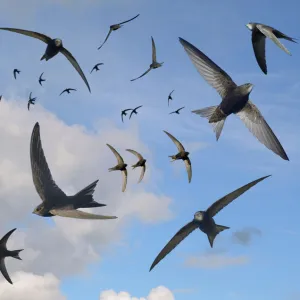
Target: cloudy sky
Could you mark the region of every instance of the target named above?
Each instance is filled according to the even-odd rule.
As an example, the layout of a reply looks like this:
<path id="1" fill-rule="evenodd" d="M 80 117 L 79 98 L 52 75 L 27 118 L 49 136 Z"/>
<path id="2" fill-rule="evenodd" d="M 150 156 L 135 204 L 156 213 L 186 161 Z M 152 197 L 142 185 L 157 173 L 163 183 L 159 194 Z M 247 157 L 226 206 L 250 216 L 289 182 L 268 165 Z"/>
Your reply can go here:
<path id="1" fill-rule="evenodd" d="M 22 261 L 6 258 L 7 268 L 14 283 L 13 287 L 0 276 L 0 300 L 86 300 L 178 300 L 191 299 L 290 300 L 300 299 L 299 270 L 300 226 L 298 222 L 300 161 L 299 120 L 300 109 L 299 100 L 299 45 L 283 41 L 294 56 L 288 56 L 271 42 L 267 41 L 268 76 L 263 75 L 256 62 L 251 43 L 251 33 L 244 25 L 251 21 L 268 24 L 293 37 L 300 38 L 299 4 L 297 0 L 252 1 L 250 5 L 238 0 L 219 1 L 73 0 L 0 0 L 1 26 L 21 28 L 37 31 L 60 38 L 77 59 L 85 73 L 91 86 L 92 94 L 62 54 L 47 62 L 40 60 L 46 46 L 38 40 L 8 32 L 0 32 L 1 69 L 0 76 L 0 92 L 3 96 L 0 105 L 0 193 L 1 201 L 0 220 L 1 236 L 14 227 L 18 228 L 7 244 L 9 249 L 26 249 L 21 253 Z M 250 98 L 258 107 L 280 140 L 290 159 L 286 162 L 261 145 L 235 115 L 227 119 L 221 138 L 217 143 L 210 124 L 190 111 L 219 103 L 219 95 L 199 76 L 177 38 L 182 37 L 199 48 L 225 70 L 239 84 L 250 82 L 255 85 Z M 107 207 L 93 209 L 94 213 L 104 213 L 118 216 L 118 220 L 100 221 L 75 220 L 59 218 L 45 219 L 31 213 L 40 202 L 32 181 L 29 154 L 29 143 L 33 125 L 39 121 L 43 146 L 54 180 L 67 193 L 72 195 L 95 180 L 100 179 L 93 198 Z M 269 174 L 273 176 L 256 186 L 215 217 L 216 223 L 231 227 L 215 239 L 214 249 L 210 249 L 207 237 L 197 229 L 149 274 L 149 268 L 156 256 L 170 238 L 200 210 L 204 210 L 218 198 L 251 181 Z M 137 159 L 124 149 L 130 148 L 141 152 L 147 160 L 148 166 L 144 181 L 137 185 L 140 169 L 130 170 L 126 193 L 121 193 L 121 173 L 107 171 L 117 162 L 105 143 L 113 145 L 131 166 Z M 176 147 L 162 130 L 167 130 L 179 139 L 190 153 L 194 177 L 189 185 L 183 162 L 170 163 L 168 156 L 176 153 Z M 164 62 L 163 67 L 152 71 L 140 80 L 129 82 L 144 72 L 151 62 L 151 36 L 155 38 L 158 62 Z M 139 13 L 140 17 L 113 33 L 101 50 L 97 50 L 107 34 L 110 25 L 130 18 Z M 122 123 L 120 116 L 121 109 L 143 105 L 138 114 Z M 27 112 L 27 102 L 30 91 L 37 99 L 36 104 Z M 74 94 L 58 96 L 67 87 L 78 89 Z M 103 62 L 100 72 L 89 73 L 93 65 Z M 180 115 L 168 115 L 171 111 L 185 105 Z M 38 77 L 43 72 L 46 79 L 42 88 L 38 83 Z M 173 100 L 168 109 L 167 96 L 174 89 Z M 22 70 L 16 81 L 13 77 L 13 68 Z"/>

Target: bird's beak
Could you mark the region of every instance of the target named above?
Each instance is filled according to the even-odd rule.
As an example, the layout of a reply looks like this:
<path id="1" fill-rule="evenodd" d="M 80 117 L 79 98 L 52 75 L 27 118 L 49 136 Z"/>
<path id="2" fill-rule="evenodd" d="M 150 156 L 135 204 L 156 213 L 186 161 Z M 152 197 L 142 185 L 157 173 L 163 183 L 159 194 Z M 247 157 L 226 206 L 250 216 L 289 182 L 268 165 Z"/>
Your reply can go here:
<path id="1" fill-rule="evenodd" d="M 35 209 L 32 213 L 37 215 L 37 211 Z"/>

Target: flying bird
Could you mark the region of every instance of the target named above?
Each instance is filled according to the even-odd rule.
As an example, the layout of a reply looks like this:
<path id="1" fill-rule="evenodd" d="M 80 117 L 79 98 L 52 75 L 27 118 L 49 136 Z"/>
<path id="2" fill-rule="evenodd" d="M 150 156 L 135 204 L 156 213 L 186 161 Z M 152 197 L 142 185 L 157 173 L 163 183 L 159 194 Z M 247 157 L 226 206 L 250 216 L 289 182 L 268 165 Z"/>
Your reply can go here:
<path id="1" fill-rule="evenodd" d="M 121 172 L 123 176 L 122 192 L 124 192 L 126 188 L 127 182 L 127 168 L 126 170 L 127 164 L 125 164 L 123 159 L 121 156 L 111 145 L 107 144 L 106 144 L 111 150 L 117 159 L 118 164 L 114 167 L 107 169 L 110 171 L 108 172 L 115 171 L 121 171 Z"/>
<path id="2" fill-rule="evenodd" d="M 69 61 L 73 66 L 79 74 L 85 83 L 91 93 L 91 90 L 88 82 L 83 72 L 78 63 L 71 53 L 63 46 L 62 40 L 57 38 L 53 39 L 44 34 L 43 34 L 36 32 L 27 30 L 12 28 L 0 28 L 2 30 L 4 30 L 13 32 L 21 34 L 38 39 L 42 41 L 48 45 L 44 54 L 41 58 L 41 60 L 45 59 L 47 61 L 58 54 L 59 52 L 63 54 Z"/>
<path id="3" fill-rule="evenodd" d="M 166 133 L 176 146 L 179 152 L 175 155 L 168 156 L 173 159 L 172 160 L 171 162 L 172 162 L 176 160 L 183 160 L 185 164 L 187 173 L 188 175 L 188 180 L 190 184 L 192 176 L 192 171 L 191 162 L 188 156 L 190 152 L 186 152 L 185 149 L 181 143 L 172 135 L 166 131 L 163 131 Z"/>
<path id="4" fill-rule="evenodd" d="M 173 100 L 172 95 L 172 94 L 174 91 L 173 89 L 168 96 L 168 107 L 169 105 L 169 101 L 172 100 Z"/>
<path id="5" fill-rule="evenodd" d="M 13 283 L 10 278 L 5 265 L 5 258 L 8 257 L 12 257 L 19 260 L 22 260 L 19 255 L 20 252 L 24 250 L 24 249 L 17 250 L 13 250 L 13 251 L 7 249 L 7 242 L 12 233 L 17 229 L 15 228 L 14 228 L 5 235 L 0 241 L 0 270 L 5 279 L 11 284 L 13 284 Z"/>
<path id="6" fill-rule="evenodd" d="M 137 167 L 142 167 L 142 169 L 140 177 L 138 182 L 139 184 L 142 180 L 144 176 L 146 169 L 146 159 L 144 159 L 142 155 L 136 151 L 135 150 L 127 149 L 125 150 L 131 153 L 136 156 L 139 160 L 136 164 L 132 165 L 132 168 L 135 169 Z"/>
<path id="7" fill-rule="evenodd" d="M 267 75 L 267 71 L 266 56 L 265 51 L 266 37 L 270 38 L 275 44 L 289 55 L 292 55 L 289 51 L 279 40 L 280 38 L 288 40 L 292 42 L 297 43 L 296 39 L 290 37 L 270 26 L 265 25 L 260 23 L 253 23 L 251 22 L 245 25 L 249 28 L 248 29 L 252 31 L 252 43 L 255 56 L 258 64 L 263 72 Z"/>
<path id="8" fill-rule="evenodd" d="M 46 81 L 46 80 L 42 78 L 42 77 L 44 73 L 44 72 L 40 75 L 39 79 L 39 83 L 42 87 L 42 82 Z"/>
<path id="9" fill-rule="evenodd" d="M 179 111 L 183 109 L 184 108 L 186 107 L 182 107 L 168 114 L 175 114 L 173 113 L 180 114 Z"/>
<path id="10" fill-rule="evenodd" d="M 61 92 L 60 95 L 61 95 L 66 92 L 67 92 L 69 95 L 71 91 L 78 91 L 75 89 L 71 88 L 67 88 Z"/>
<path id="11" fill-rule="evenodd" d="M 95 181 L 74 195 L 72 196 L 67 196 L 58 186 L 53 179 L 44 154 L 40 137 L 40 127 L 38 121 L 34 127 L 32 132 L 30 146 L 30 157 L 33 181 L 35 188 L 41 199 L 42 203 L 35 208 L 33 212 L 35 214 L 44 217 L 50 217 L 57 216 L 82 219 L 115 219 L 118 217 L 112 216 L 106 216 L 93 214 L 77 210 L 79 208 L 84 208 L 101 207 L 106 205 L 94 201 L 93 196 L 98 180 Z"/>
<path id="12" fill-rule="evenodd" d="M 17 73 L 18 75 L 21 71 L 17 69 L 14 69 L 13 72 L 14 78 L 17 79 L 16 76 Z"/>
<path id="13" fill-rule="evenodd" d="M 99 67 L 101 65 L 105 65 L 103 63 L 99 63 L 95 65 L 92 69 L 90 73 L 94 72 L 92 71 L 94 70 L 99 71 L 100 70 Z"/>
<path id="14" fill-rule="evenodd" d="M 131 119 L 132 115 L 134 114 L 138 114 L 137 109 L 140 109 L 138 108 L 142 107 L 142 105 L 137 107 L 131 110 L 133 111 L 130 113 L 129 119 Z"/>
<path id="15" fill-rule="evenodd" d="M 252 187 L 258 183 L 272 175 L 269 175 L 253 181 L 243 186 L 218 200 L 214 203 L 205 211 L 199 211 L 194 214 L 194 219 L 179 230 L 174 236 L 161 251 L 155 259 L 153 263 L 150 268 L 150 271 L 167 255 L 181 242 L 190 234 L 196 229 L 198 228 L 207 235 L 211 248 L 213 248 L 214 239 L 218 234 L 224 230 L 231 228 L 229 227 L 216 224 L 213 218 L 216 214 L 233 201 Z"/>
<path id="16" fill-rule="evenodd" d="M 35 105 L 35 103 L 36 97 L 32 98 L 32 92 L 30 92 L 28 103 L 27 108 L 28 106 L 28 112 L 30 109 L 30 105 Z"/>
<path id="17" fill-rule="evenodd" d="M 121 111 L 121 118 L 123 123 L 124 121 L 123 120 L 123 116 L 126 116 L 128 114 L 126 112 L 134 109 L 126 109 Z"/>
<path id="18" fill-rule="evenodd" d="M 139 16 L 139 14 L 134 17 L 126 21 L 116 24 L 111 25 L 110 28 L 110 29 L 104 41 L 100 47 L 98 47 L 98 50 L 104 45 L 110 35 L 112 31 L 115 31 L 119 29 L 124 25 L 121 24 L 124 24 L 133 20 Z"/>
<path id="19" fill-rule="evenodd" d="M 151 35 L 152 43 L 152 62 L 149 67 L 149 69 L 143 73 L 143 74 L 138 77 L 134 79 L 131 79 L 131 81 L 134 81 L 142 77 L 152 70 L 152 69 L 156 69 L 162 66 L 163 65 L 163 61 L 162 63 L 158 63 L 156 57 L 156 48 L 154 40 L 152 36 Z"/>
<path id="20" fill-rule="evenodd" d="M 208 119 L 213 126 L 217 141 L 218 140 L 222 131 L 226 118 L 233 113 L 237 115 L 256 138 L 269 149 L 285 160 L 289 160 L 288 157 L 279 141 L 256 106 L 249 100 L 249 95 L 253 88 L 252 83 L 247 83 L 240 86 L 237 86 L 230 76 L 202 52 L 194 46 L 182 38 L 179 38 L 180 42 L 183 46 L 188 55 L 200 74 L 211 86 L 215 88 L 222 98 L 221 104 L 217 106 L 213 106 L 193 111 L 192 112 Z"/>

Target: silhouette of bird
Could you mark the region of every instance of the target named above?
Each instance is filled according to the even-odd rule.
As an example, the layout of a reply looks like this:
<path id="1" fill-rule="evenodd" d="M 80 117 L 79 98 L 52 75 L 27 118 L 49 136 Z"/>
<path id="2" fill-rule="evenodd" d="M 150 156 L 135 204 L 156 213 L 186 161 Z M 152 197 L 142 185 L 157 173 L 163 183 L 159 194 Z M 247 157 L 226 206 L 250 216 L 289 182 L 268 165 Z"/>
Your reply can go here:
<path id="1" fill-rule="evenodd" d="M 98 47 L 98 50 L 105 44 L 112 31 L 115 31 L 119 29 L 124 25 L 121 24 L 124 24 L 133 20 L 139 16 L 139 14 L 134 17 L 126 21 L 116 24 L 111 25 L 110 28 L 110 29 L 104 41 L 100 47 Z"/>
<path id="2" fill-rule="evenodd" d="M 66 92 L 67 92 L 69 95 L 71 91 L 78 91 L 75 89 L 71 88 L 67 88 L 61 92 L 60 95 L 61 95 Z"/>
<path id="3" fill-rule="evenodd" d="M 10 278 L 5 265 L 5 258 L 8 257 L 12 257 L 19 260 L 22 260 L 19 255 L 20 252 L 24 250 L 24 249 L 17 250 L 13 250 L 13 251 L 7 249 L 7 242 L 12 233 L 17 229 L 15 228 L 14 228 L 5 235 L 4 235 L 0 241 L 0 270 L 5 279 L 11 284 L 13 284 L 13 283 Z"/>
<path id="4" fill-rule="evenodd" d="M 35 208 L 33 212 L 35 214 L 44 217 L 51 217 L 56 216 L 81 219 L 115 219 L 118 217 L 112 216 L 108 216 L 98 215 L 77 210 L 79 208 L 84 208 L 101 207 L 106 205 L 94 201 L 93 196 L 94 191 L 98 182 L 98 179 L 74 195 L 72 196 L 67 196 L 58 186 L 53 179 L 44 154 L 40 137 L 40 127 L 38 121 L 34 127 L 32 132 L 30 146 L 30 156 L 33 182 L 36 190 L 43 202 Z"/>
<path id="5" fill-rule="evenodd" d="M 101 65 L 105 65 L 103 63 L 99 63 L 95 65 L 92 69 L 90 73 L 94 72 L 92 71 L 94 70 L 99 71 L 100 70 L 99 67 Z"/>
<path id="6" fill-rule="evenodd" d="M 168 107 L 169 105 L 169 101 L 174 99 L 171 97 L 173 96 L 171 96 L 174 91 L 175 90 L 172 90 L 169 95 L 168 98 Z"/>
<path id="7" fill-rule="evenodd" d="M 256 106 L 249 100 L 249 95 L 253 88 L 252 83 L 247 83 L 240 86 L 237 86 L 230 76 L 202 52 L 190 43 L 179 37 L 180 42 L 200 74 L 207 82 L 218 91 L 222 99 L 220 105 L 208 107 L 201 109 L 192 111 L 192 112 L 208 119 L 213 126 L 217 140 L 218 140 L 222 131 L 226 118 L 233 113 L 237 115 L 244 123 L 250 131 L 262 144 L 285 160 L 289 160 L 282 146 Z"/>
<path id="8" fill-rule="evenodd" d="M 179 111 L 183 109 L 184 108 L 186 107 L 182 107 L 168 114 L 175 114 L 173 113 L 180 114 Z"/>
<path id="9" fill-rule="evenodd" d="M 13 72 L 14 78 L 17 79 L 16 76 L 17 73 L 18 75 L 21 71 L 17 69 L 14 69 Z"/>
<path id="10" fill-rule="evenodd" d="M 126 112 L 134 109 L 126 109 L 121 111 L 121 118 L 123 123 L 124 121 L 123 120 L 123 116 L 126 116 L 128 114 Z"/>
<path id="11" fill-rule="evenodd" d="M 0 102 L 2 99 L 2 94 L 0 97 Z"/>
<path id="12" fill-rule="evenodd" d="M 266 57 L 265 51 L 266 37 L 270 38 L 275 44 L 289 55 L 292 55 L 288 50 L 279 40 L 279 38 L 285 39 L 295 43 L 297 43 L 296 39 L 288 36 L 279 31 L 272 27 L 259 23 L 253 23 L 251 22 L 245 25 L 249 28 L 248 29 L 252 31 L 252 43 L 254 52 L 257 62 L 263 73 L 267 74 L 267 70 Z"/>
<path id="13" fill-rule="evenodd" d="M 152 45 L 152 63 L 150 65 L 148 70 L 143 73 L 143 74 L 138 77 L 134 79 L 131 79 L 131 81 L 134 81 L 142 77 L 152 70 L 152 69 L 156 69 L 162 66 L 163 65 L 163 61 L 162 63 L 158 63 L 156 57 L 156 48 L 154 40 L 152 36 L 151 35 Z"/>
<path id="14" fill-rule="evenodd" d="M 48 45 L 44 54 L 41 58 L 41 60 L 45 59 L 47 61 L 55 56 L 60 52 L 61 53 L 66 57 L 76 70 L 79 74 L 85 83 L 91 93 L 90 87 L 86 78 L 83 72 L 78 63 L 71 53 L 63 46 L 62 40 L 57 38 L 53 39 L 48 36 L 47 35 L 32 31 L 20 29 L 12 28 L 0 28 L 0 30 L 4 30 L 13 32 L 21 34 L 38 39 L 42 41 Z M 80 47 L 80 44 L 78 44 L 78 47 Z"/>
<path id="15" fill-rule="evenodd" d="M 133 111 L 130 113 L 129 119 L 131 119 L 132 114 L 138 114 L 137 109 L 138 109 L 144 105 L 142 105 L 137 107 L 131 110 Z"/>
<path id="16" fill-rule="evenodd" d="M 44 72 L 40 75 L 39 79 L 39 83 L 42 87 L 42 82 L 46 81 L 46 80 L 42 78 L 42 77 L 44 73 Z"/>
<path id="17" fill-rule="evenodd" d="M 211 248 L 213 247 L 213 243 L 215 238 L 218 234 L 224 230 L 229 229 L 229 227 L 216 224 L 213 218 L 220 211 L 234 200 L 244 193 L 252 187 L 261 181 L 267 178 L 272 175 L 269 175 L 253 181 L 228 194 L 220 199 L 214 203 L 205 211 L 199 211 L 194 214 L 194 219 L 179 230 L 171 240 L 167 244 L 158 255 L 151 266 L 149 272 L 167 255 L 181 242 L 190 234 L 196 229 L 198 228 L 207 235 Z"/>
<path id="18" fill-rule="evenodd" d="M 142 155 L 136 151 L 135 150 L 127 149 L 125 150 L 131 153 L 136 156 L 139 160 L 136 164 L 132 165 L 132 168 L 135 169 L 137 167 L 142 167 L 142 169 L 140 177 L 138 182 L 139 184 L 142 180 L 144 176 L 146 169 L 146 159 L 144 159 Z"/>
<path id="19" fill-rule="evenodd" d="M 32 92 L 30 92 L 28 103 L 27 108 L 28 106 L 28 112 L 30 108 L 30 105 L 35 105 L 36 96 L 35 98 L 30 97 L 32 96 Z"/>

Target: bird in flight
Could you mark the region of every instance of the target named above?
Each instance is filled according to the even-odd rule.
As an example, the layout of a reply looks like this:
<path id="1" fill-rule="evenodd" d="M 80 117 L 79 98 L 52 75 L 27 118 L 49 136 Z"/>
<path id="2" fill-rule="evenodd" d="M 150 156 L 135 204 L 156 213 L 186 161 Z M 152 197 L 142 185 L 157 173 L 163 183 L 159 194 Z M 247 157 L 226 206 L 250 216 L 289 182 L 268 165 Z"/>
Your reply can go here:
<path id="1" fill-rule="evenodd" d="M 186 107 L 182 107 L 168 114 L 175 114 L 173 113 L 180 114 L 179 111 L 183 109 L 184 108 Z"/>
<path id="2" fill-rule="evenodd" d="M 137 110 L 141 107 L 142 107 L 142 105 L 137 107 L 131 110 L 133 111 L 130 113 L 129 119 L 131 119 L 132 115 L 134 114 L 138 114 Z"/>
<path id="3" fill-rule="evenodd" d="M 174 91 L 173 89 L 168 96 L 168 107 L 169 105 L 170 100 L 173 100 L 172 95 L 172 94 Z"/>
<path id="4" fill-rule="evenodd" d="M 120 23 L 111 25 L 110 28 L 110 29 L 104 41 L 100 47 L 98 47 L 98 50 L 105 44 L 112 31 L 115 31 L 119 29 L 124 25 L 121 24 L 124 24 L 133 20 L 139 16 L 139 14 L 134 17 L 130 19 Z"/>
<path id="5" fill-rule="evenodd" d="M 126 190 L 127 180 L 127 168 L 126 170 L 127 164 L 125 164 L 123 159 L 120 154 L 116 151 L 117 150 L 110 145 L 108 143 L 107 145 L 111 150 L 117 159 L 118 164 L 114 167 L 107 169 L 110 171 L 108 172 L 115 171 L 121 171 L 121 172 L 123 176 L 122 192 L 124 192 Z"/>
<path id="6" fill-rule="evenodd" d="M 275 44 L 289 55 L 292 55 L 289 51 L 279 40 L 280 38 L 288 40 L 292 42 L 297 43 L 296 39 L 290 37 L 270 26 L 265 25 L 260 23 L 255 23 L 251 22 L 245 25 L 249 28 L 248 29 L 252 31 L 252 44 L 254 52 L 257 62 L 263 73 L 267 74 L 266 54 L 265 53 L 266 37 L 271 39 Z"/>
<path id="7" fill-rule="evenodd" d="M 94 72 L 92 71 L 94 70 L 99 71 L 100 70 L 99 67 L 101 65 L 105 65 L 103 63 L 99 63 L 95 65 L 92 69 L 90 73 Z"/>
<path id="8" fill-rule="evenodd" d="M 25 249 L 16 250 L 12 250 L 12 251 L 7 249 L 7 242 L 12 233 L 17 229 L 15 228 L 4 235 L 0 241 L 0 270 L 5 279 L 11 284 L 13 284 L 13 283 L 10 278 L 5 265 L 5 258 L 8 257 L 12 257 L 19 260 L 22 260 L 19 255 L 20 252 L 24 250 Z"/>
<path id="9" fill-rule="evenodd" d="M 74 195 L 72 196 L 67 196 L 58 186 L 53 179 L 44 154 L 40 137 L 40 127 L 38 121 L 34 127 L 32 132 L 30 144 L 30 156 L 33 182 L 36 190 L 42 201 L 33 211 L 34 214 L 44 217 L 51 217 L 56 216 L 81 219 L 115 219 L 118 217 L 112 216 L 108 216 L 98 215 L 77 210 L 79 208 L 83 208 L 102 207 L 107 205 L 94 201 L 93 196 L 98 180 L 95 181 Z"/>
<path id="10" fill-rule="evenodd" d="M 192 171 L 191 162 L 188 156 L 189 154 L 189 152 L 185 151 L 185 149 L 181 143 L 172 135 L 166 131 L 164 131 L 170 138 L 176 146 L 179 152 L 175 155 L 168 156 L 173 159 L 172 160 L 171 162 L 175 161 L 176 160 L 183 160 L 185 164 L 187 173 L 188 175 L 188 180 L 190 184 L 192 176 Z"/>
<path id="11" fill-rule="evenodd" d="M 30 92 L 28 103 L 27 108 L 28 106 L 28 112 L 30 109 L 30 105 L 35 105 L 35 103 L 36 97 L 32 98 L 32 92 Z"/>
<path id="12" fill-rule="evenodd" d="M 14 78 L 17 79 L 16 76 L 16 75 L 20 73 L 21 71 L 17 69 L 14 69 L 13 72 Z"/>
<path id="13" fill-rule="evenodd" d="M 182 38 L 179 38 L 180 42 L 183 46 L 188 55 L 202 77 L 213 87 L 217 90 L 222 99 L 220 105 L 208 107 L 192 111 L 192 112 L 208 119 L 213 126 L 217 141 L 218 140 L 222 131 L 226 118 L 233 113 L 237 115 L 256 138 L 269 149 L 285 160 L 289 160 L 281 144 L 271 129 L 258 109 L 249 99 L 249 95 L 253 88 L 252 83 L 247 83 L 240 86 L 237 86 L 230 76 L 202 52 L 194 46 Z"/>
<path id="14" fill-rule="evenodd" d="M 143 74 L 138 77 L 134 79 L 131 79 L 131 81 L 134 81 L 142 77 L 152 70 L 152 69 L 156 69 L 162 66 L 163 65 L 163 61 L 162 63 L 158 63 L 156 57 L 156 48 L 154 40 L 152 36 L 151 35 L 152 45 L 152 63 L 150 65 L 148 70 L 143 73 Z"/>
<path id="15" fill-rule="evenodd" d="M 121 118 L 123 123 L 124 121 L 123 120 L 123 116 L 126 116 L 128 114 L 126 112 L 134 109 L 126 109 L 121 111 Z"/>
<path id="16" fill-rule="evenodd" d="M 42 77 L 44 73 L 44 72 L 40 75 L 39 79 L 39 83 L 42 87 L 42 82 L 46 81 L 46 80 L 42 78 Z"/>
<path id="17" fill-rule="evenodd" d="M 60 95 L 61 95 L 66 92 L 67 92 L 69 95 L 71 91 L 78 91 L 75 89 L 71 88 L 67 88 L 61 92 Z"/>
<path id="18" fill-rule="evenodd" d="M 91 93 L 91 90 L 88 82 L 83 72 L 78 63 L 74 57 L 63 45 L 62 40 L 57 38 L 53 39 L 48 36 L 44 34 L 32 31 L 20 29 L 12 28 L 3 28 L 2 26 L 1 30 L 4 30 L 13 32 L 21 34 L 38 39 L 42 41 L 48 45 L 44 54 L 41 58 L 41 60 L 45 60 L 47 61 L 57 55 L 59 52 L 63 54 L 69 61 L 79 74 L 85 83 Z"/>
<path id="19" fill-rule="evenodd" d="M 142 169 L 140 177 L 138 182 L 139 184 L 142 180 L 144 176 L 146 169 L 146 159 L 144 159 L 142 155 L 136 151 L 135 150 L 127 149 L 125 150 L 131 153 L 136 156 L 139 160 L 136 164 L 132 165 L 132 168 L 135 169 L 137 167 L 141 167 Z"/>
<path id="20" fill-rule="evenodd" d="M 244 193 L 252 187 L 261 181 L 267 178 L 272 175 L 269 175 L 253 181 L 243 186 L 218 200 L 214 203 L 205 211 L 199 211 L 194 214 L 194 219 L 179 230 L 174 236 L 161 251 L 155 259 L 153 263 L 150 268 L 150 271 L 167 255 L 181 242 L 190 234 L 196 229 L 198 228 L 207 235 L 211 248 L 213 247 L 213 243 L 215 238 L 218 234 L 224 230 L 229 229 L 229 227 L 216 224 L 213 218 L 220 211 L 234 200 Z"/>

